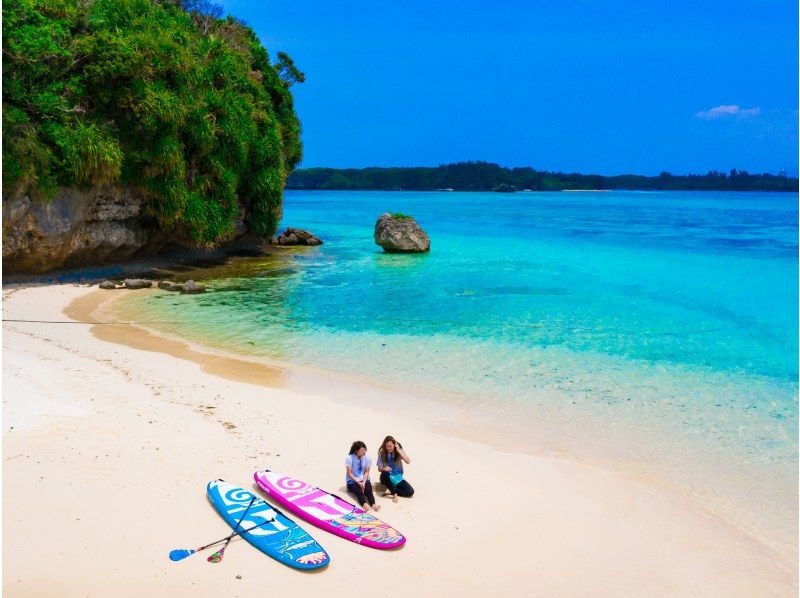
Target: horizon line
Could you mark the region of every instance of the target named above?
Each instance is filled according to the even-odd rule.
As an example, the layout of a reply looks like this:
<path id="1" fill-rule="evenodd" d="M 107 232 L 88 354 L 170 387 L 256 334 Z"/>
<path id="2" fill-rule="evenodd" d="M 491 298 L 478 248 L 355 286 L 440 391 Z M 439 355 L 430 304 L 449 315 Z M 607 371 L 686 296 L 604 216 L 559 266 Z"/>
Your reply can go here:
<path id="1" fill-rule="evenodd" d="M 506 166 L 499 163 L 486 160 L 462 160 L 451 162 L 445 162 L 434 165 L 415 165 L 411 166 L 405 165 L 379 166 L 375 165 L 367 166 L 347 166 L 343 167 L 327 166 L 308 166 L 300 165 L 291 172 L 315 169 L 340 170 L 395 169 L 434 168 L 463 164 L 486 164 L 509 170 L 520 169 L 530 169 L 537 172 L 568 175 L 573 174 L 584 176 L 596 176 L 610 178 L 623 176 L 660 177 L 665 173 L 670 176 L 679 176 L 683 177 L 694 176 L 706 176 L 713 173 L 717 173 L 727 177 L 734 170 L 741 173 L 745 173 L 750 176 L 759 176 L 764 175 L 794 179 L 799 179 L 797 174 L 789 174 L 789 168 L 782 168 L 772 172 L 752 172 L 745 169 L 731 168 L 722 170 L 712 169 L 702 173 L 698 172 L 678 173 L 665 170 L 655 174 L 645 174 L 629 172 L 624 172 L 616 174 L 603 174 L 592 172 L 582 172 L 575 170 L 562 170 L 540 169 L 533 166 Z"/>

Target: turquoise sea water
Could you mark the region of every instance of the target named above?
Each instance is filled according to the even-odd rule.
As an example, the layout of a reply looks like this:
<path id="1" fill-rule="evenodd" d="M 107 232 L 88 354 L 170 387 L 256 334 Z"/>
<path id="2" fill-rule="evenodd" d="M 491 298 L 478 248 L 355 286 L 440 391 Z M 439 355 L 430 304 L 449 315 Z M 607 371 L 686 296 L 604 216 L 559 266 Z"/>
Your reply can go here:
<path id="1" fill-rule="evenodd" d="M 570 435 L 573 428 L 618 457 L 717 503 L 729 502 L 731 518 L 760 508 L 776 527 L 793 516 L 797 485 L 798 307 L 798 194 L 622 192 L 518 193 L 338 192 L 286 192 L 283 225 L 307 228 L 325 240 L 323 247 L 287 251 L 264 258 L 253 258 L 207 273 L 213 292 L 198 297 L 161 293 L 126 296 L 121 308 L 129 317 L 236 350 L 366 377 L 447 396 L 465 406 L 531 429 L 546 422 Z M 376 218 L 384 211 L 411 213 L 432 237 L 432 253 L 425 255 L 387 255 L 371 239 Z"/>

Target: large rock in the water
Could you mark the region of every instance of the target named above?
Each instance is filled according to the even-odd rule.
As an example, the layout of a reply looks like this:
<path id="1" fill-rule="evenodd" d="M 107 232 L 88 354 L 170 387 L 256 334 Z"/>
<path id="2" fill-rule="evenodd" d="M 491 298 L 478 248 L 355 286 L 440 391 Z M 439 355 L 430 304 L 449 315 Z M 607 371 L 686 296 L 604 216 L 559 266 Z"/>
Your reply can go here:
<path id="1" fill-rule="evenodd" d="M 428 236 L 412 217 L 399 214 L 384 213 L 376 222 L 374 234 L 375 243 L 388 252 L 399 253 L 411 253 L 428 252 L 430 248 L 430 240 Z"/>
<path id="2" fill-rule="evenodd" d="M 314 246 L 323 244 L 322 240 L 311 233 L 302 229 L 292 228 L 288 228 L 276 239 L 276 244 L 281 245 L 303 245 Z"/>

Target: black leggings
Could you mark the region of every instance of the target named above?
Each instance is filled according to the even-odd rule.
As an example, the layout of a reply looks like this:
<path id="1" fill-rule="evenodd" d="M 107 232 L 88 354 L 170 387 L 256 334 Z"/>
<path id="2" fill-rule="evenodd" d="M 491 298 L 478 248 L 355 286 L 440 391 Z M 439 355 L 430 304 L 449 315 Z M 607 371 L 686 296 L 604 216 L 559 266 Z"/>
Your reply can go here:
<path id="1" fill-rule="evenodd" d="M 391 480 L 389 472 L 381 472 L 380 477 L 381 482 L 391 494 L 396 494 L 402 497 L 411 497 L 414 493 L 413 487 L 404 479 L 397 484 L 393 484 Z"/>
<path id="2" fill-rule="evenodd" d="M 375 504 L 375 500 L 370 480 L 366 480 L 365 488 L 364 492 L 359 485 L 351 480 L 347 480 L 347 489 L 356 496 L 360 505 L 363 506 L 368 502 L 371 507 Z"/>

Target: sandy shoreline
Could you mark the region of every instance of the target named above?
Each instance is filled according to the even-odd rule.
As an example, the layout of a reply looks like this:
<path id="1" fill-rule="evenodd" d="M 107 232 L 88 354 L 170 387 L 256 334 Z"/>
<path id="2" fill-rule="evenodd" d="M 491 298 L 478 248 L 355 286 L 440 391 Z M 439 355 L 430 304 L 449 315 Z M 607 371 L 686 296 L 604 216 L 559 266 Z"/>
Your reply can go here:
<path id="1" fill-rule="evenodd" d="M 563 596 L 586 595 L 797 595 L 795 559 L 766 547 L 675 493 L 595 466 L 544 456 L 502 453 L 487 446 L 436 432 L 402 409 L 378 400 L 357 408 L 333 399 L 322 384 L 299 393 L 294 375 L 275 367 L 199 351 L 184 342 L 119 325 L 4 323 L 3 403 L 3 511 L 4 537 L 3 590 L 9 595 L 187 595 L 199 592 L 246 596 L 278 591 L 343 594 L 346 584 L 367 584 L 368 591 L 412 592 L 425 596 L 440 593 Z M 382 498 L 382 517 L 409 536 L 407 547 L 389 554 L 362 548 L 312 528 L 308 530 L 332 553 L 329 569 L 314 575 L 296 573 L 270 560 L 242 542 L 232 544 L 222 564 L 210 565 L 200 556 L 175 565 L 165 556 L 171 548 L 198 545 L 225 535 L 226 526 L 204 499 L 205 483 L 219 477 L 249 487 L 255 468 L 271 467 L 338 492 L 343 485 L 342 460 L 351 440 L 364 439 L 374 457 L 377 442 L 389 432 L 400 438 L 415 461 L 407 474 L 418 495 L 396 505 Z M 51 286 L 5 290 L 4 319 L 86 320 L 100 297 L 85 287 Z"/>
<path id="2" fill-rule="evenodd" d="M 416 383 L 413 378 L 391 384 L 391 375 L 331 371 L 296 361 L 278 350 L 267 355 L 262 351 L 252 351 L 243 343 L 220 342 L 210 334 L 193 332 L 191 326 L 173 326 L 156 318 L 147 308 L 153 298 L 165 298 L 163 290 L 151 289 L 135 293 L 98 291 L 76 301 L 67 309 L 78 309 L 72 316 L 83 320 L 133 323 L 134 327 L 105 326 L 92 329 L 97 337 L 136 348 L 166 345 L 171 355 L 194 360 L 209 372 L 212 365 L 219 376 L 247 376 L 248 381 L 286 388 L 300 394 L 317 393 L 353 408 L 367 403 L 380 410 L 394 412 L 394 405 L 401 405 L 403 413 L 422 414 L 416 421 L 433 431 L 489 446 L 497 451 L 555 458 L 608 469 L 621 476 L 656 485 L 704 509 L 782 554 L 797 555 L 797 483 L 790 466 L 770 469 L 772 463 L 762 462 L 762 466 L 743 470 L 740 463 L 750 455 L 707 445 L 709 438 L 694 446 L 650 425 L 656 422 L 642 418 L 647 412 L 627 413 L 635 418 L 622 428 L 616 419 L 623 415 L 590 411 L 603 403 L 587 404 L 565 417 L 558 411 L 560 402 L 571 398 L 534 391 L 530 398 L 535 406 L 502 401 L 487 405 L 458 393 Z"/>

